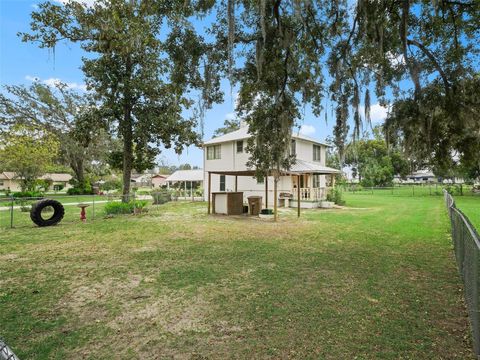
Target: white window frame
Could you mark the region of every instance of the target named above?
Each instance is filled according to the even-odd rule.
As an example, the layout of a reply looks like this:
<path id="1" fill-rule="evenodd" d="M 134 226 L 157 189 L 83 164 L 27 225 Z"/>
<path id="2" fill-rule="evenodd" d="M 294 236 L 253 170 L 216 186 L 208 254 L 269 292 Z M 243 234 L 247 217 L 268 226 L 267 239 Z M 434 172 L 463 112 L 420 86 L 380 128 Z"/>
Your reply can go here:
<path id="1" fill-rule="evenodd" d="M 321 146 L 319 145 L 313 144 L 313 161 L 317 162 L 321 162 Z"/>
<path id="2" fill-rule="evenodd" d="M 207 160 L 214 160 L 221 159 L 221 145 L 209 145 L 211 146 L 207 146 Z"/>
<path id="3" fill-rule="evenodd" d="M 244 143 L 243 145 L 244 141 L 243 140 L 239 140 L 237 141 L 236 142 L 236 153 L 243 153 L 244 151 Z M 240 151 L 239 149 L 239 145 L 241 145 Z"/>
<path id="4" fill-rule="evenodd" d="M 219 187 L 219 191 L 226 191 L 226 175 L 220 175 Z M 222 188 L 223 186 L 223 190 Z"/>

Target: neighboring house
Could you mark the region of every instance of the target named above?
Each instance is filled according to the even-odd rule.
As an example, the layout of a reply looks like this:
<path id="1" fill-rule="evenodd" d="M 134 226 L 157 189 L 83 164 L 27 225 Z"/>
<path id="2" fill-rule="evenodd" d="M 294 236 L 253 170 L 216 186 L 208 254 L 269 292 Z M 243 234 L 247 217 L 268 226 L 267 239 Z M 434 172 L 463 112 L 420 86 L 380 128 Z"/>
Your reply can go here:
<path id="1" fill-rule="evenodd" d="M 50 180 L 52 184 L 48 190 L 51 191 L 59 191 L 68 189 L 72 187 L 69 182 L 72 178 L 71 174 L 61 173 L 47 173 L 39 178 L 39 180 Z M 21 179 L 17 177 L 14 172 L 0 172 L 0 191 L 7 191 L 16 192 L 21 191 Z"/>
<path id="2" fill-rule="evenodd" d="M 204 161 L 205 201 L 210 192 L 221 192 L 236 191 L 243 192 L 244 201 L 250 196 L 255 195 L 263 197 L 264 206 L 271 207 L 274 201 L 273 197 L 274 181 L 272 176 L 268 177 L 268 181 L 258 181 L 253 176 L 253 171 L 246 166 L 249 156 L 246 151 L 247 139 L 251 136 L 248 132 L 248 127 L 244 126 L 238 130 L 207 141 L 203 143 Z M 334 175 L 341 171 L 325 166 L 327 145 L 312 138 L 295 132 L 292 136 L 291 153 L 296 154 L 296 163 L 279 178 L 278 187 L 279 200 L 290 198 L 296 201 L 300 192 L 300 207 L 317 207 L 320 201 L 326 198 L 328 181 L 332 184 Z M 211 179 L 211 190 L 209 193 L 208 184 L 209 174 Z M 268 205 L 265 202 L 268 195 Z M 289 205 L 294 206 L 291 201 Z"/>
<path id="3" fill-rule="evenodd" d="M 427 169 L 423 169 L 412 173 L 412 174 L 407 175 L 404 180 L 397 176 L 395 176 L 394 181 L 395 183 L 414 184 L 421 184 L 444 183 L 455 183 L 459 184 L 464 183 L 464 180 L 460 178 L 448 179 L 443 179 L 440 177 L 435 175 L 431 170 Z"/>
<path id="4" fill-rule="evenodd" d="M 176 183 L 183 183 L 183 187 L 189 184 L 189 188 L 191 187 L 195 188 L 196 187 L 203 187 L 204 175 L 203 169 L 197 169 L 193 170 L 178 170 L 169 176 L 166 181 L 169 188 Z"/>
<path id="5" fill-rule="evenodd" d="M 184 197 L 189 197 L 193 199 L 195 195 L 196 189 L 203 189 L 203 182 L 204 174 L 202 169 L 196 169 L 194 170 L 178 170 L 168 177 L 166 181 L 167 183 L 167 187 L 169 188 L 176 185 L 176 188 L 182 192 Z"/>
<path id="6" fill-rule="evenodd" d="M 158 174 L 153 176 L 152 175 L 151 181 L 152 187 L 155 188 L 159 188 L 164 185 L 166 184 L 167 179 L 168 175 L 164 175 Z"/>
<path id="7" fill-rule="evenodd" d="M 151 187 L 152 185 L 152 180 L 151 182 L 152 175 L 150 174 L 135 174 L 131 176 L 131 184 L 136 187 Z"/>

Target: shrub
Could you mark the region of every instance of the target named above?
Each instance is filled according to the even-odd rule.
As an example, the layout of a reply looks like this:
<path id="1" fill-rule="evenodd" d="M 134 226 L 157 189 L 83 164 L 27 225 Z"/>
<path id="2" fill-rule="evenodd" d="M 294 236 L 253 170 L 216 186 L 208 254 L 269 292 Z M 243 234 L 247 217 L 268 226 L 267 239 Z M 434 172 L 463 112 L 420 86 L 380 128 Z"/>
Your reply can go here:
<path id="1" fill-rule="evenodd" d="M 89 180 L 85 180 L 84 182 L 80 183 L 76 181 L 71 182 L 73 185 L 73 187 L 67 190 L 67 195 L 90 195 L 94 194 L 94 192 L 91 184 Z"/>
<path id="2" fill-rule="evenodd" d="M 167 202 L 171 201 L 171 195 L 168 191 L 164 191 L 160 190 L 161 191 L 154 191 L 150 194 L 153 198 L 153 204 L 156 205 L 162 204 Z"/>
<path id="3" fill-rule="evenodd" d="M 13 193 L 13 197 L 16 198 L 43 198 L 43 193 L 39 191 L 25 191 L 21 192 L 17 192 Z"/>
<path id="4" fill-rule="evenodd" d="M 107 215 L 128 214 L 133 214 L 136 210 L 141 213 L 148 203 L 144 200 L 133 200 L 126 203 L 122 202 L 110 202 L 105 205 L 104 210 Z"/>
<path id="5" fill-rule="evenodd" d="M 343 200 L 341 190 L 337 187 L 335 188 L 333 188 L 327 195 L 327 199 L 325 200 L 333 202 L 338 205 L 343 206 L 341 205 L 345 205 L 345 200 Z"/>

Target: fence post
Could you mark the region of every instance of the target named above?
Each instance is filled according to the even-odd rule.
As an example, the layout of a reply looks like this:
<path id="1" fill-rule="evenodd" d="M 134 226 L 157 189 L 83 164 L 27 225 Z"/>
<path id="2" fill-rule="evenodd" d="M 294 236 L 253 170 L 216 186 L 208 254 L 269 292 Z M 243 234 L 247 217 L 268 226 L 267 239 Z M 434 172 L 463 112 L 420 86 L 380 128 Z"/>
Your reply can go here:
<path id="1" fill-rule="evenodd" d="M 10 227 L 13 228 L 14 216 L 14 198 L 12 194 L 11 198 L 10 215 Z"/>

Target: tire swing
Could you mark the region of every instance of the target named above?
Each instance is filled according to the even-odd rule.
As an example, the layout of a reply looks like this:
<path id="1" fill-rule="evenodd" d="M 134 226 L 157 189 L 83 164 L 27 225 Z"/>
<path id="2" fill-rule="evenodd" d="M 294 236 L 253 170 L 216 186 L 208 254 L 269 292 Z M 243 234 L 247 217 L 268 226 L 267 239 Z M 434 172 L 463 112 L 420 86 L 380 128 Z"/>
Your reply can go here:
<path id="1" fill-rule="evenodd" d="M 37 225 L 41 227 L 50 226 L 56 225 L 63 219 L 65 212 L 63 205 L 59 202 L 55 200 L 49 199 L 45 199 L 37 202 L 33 204 L 30 213 L 30 217 L 33 222 Z M 48 207 L 53 207 L 53 214 L 48 218 L 44 219 L 42 216 L 42 211 Z"/>

